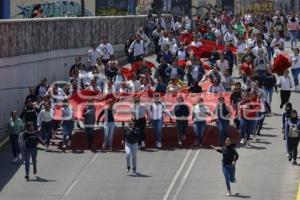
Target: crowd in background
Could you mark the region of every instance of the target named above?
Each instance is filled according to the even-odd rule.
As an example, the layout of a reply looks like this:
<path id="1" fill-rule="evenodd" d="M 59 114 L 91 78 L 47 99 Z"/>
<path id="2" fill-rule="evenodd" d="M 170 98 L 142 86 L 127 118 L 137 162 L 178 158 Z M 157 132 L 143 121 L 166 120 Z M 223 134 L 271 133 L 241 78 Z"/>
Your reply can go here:
<path id="1" fill-rule="evenodd" d="M 294 15 L 288 15 L 277 12 L 273 16 L 269 13 L 257 15 L 249 12 L 242 16 L 233 16 L 224 11 L 220 13 L 214 13 L 210 12 L 192 19 L 188 17 L 175 17 L 169 25 L 161 15 L 155 16 L 149 15 L 142 26 L 137 30 L 132 30 L 133 34 L 126 41 L 124 48 L 129 63 L 134 64 L 141 62 L 133 76 L 129 78 L 123 74 L 124 68 L 116 58 L 114 50 L 108 36 L 103 36 L 100 44 L 93 44 L 88 53 L 87 63 L 83 64 L 80 56 L 76 57 L 74 65 L 70 69 L 68 85 L 64 86 L 54 83 L 49 85 L 47 79 L 43 78 L 36 88 L 30 88 L 29 93 L 25 100 L 24 110 L 19 114 L 13 110 L 8 125 L 15 162 L 19 159 L 20 148 L 18 144 L 24 127 L 25 131 L 22 138 L 25 150 L 25 162 L 28 166 L 30 155 L 35 161 L 36 157 L 36 147 L 39 142 L 43 143 L 48 150 L 51 145 L 51 139 L 61 126 L 63 134 L 63 152 L 70 146 L 75 120 L 72 107 L 67 98 L 80 90 L 88 90 L 103 94 L 126 94 L 152 91 L 155 95 L 149 105 L 144 105 L 137 96 L 134 100 L 134 105 L 131 111 L 134 124 L 131 128 L 135 127 L 138 131 L 129 131 L 125 139 L 128 143 L 127 148 L 136 151 L 137 146 L 145 149 L 145 127 L 150 120 L 156 140 L 156 147 L 161 149 L 163 119 L 165 115 L 173 119 L 176 125 L 178 134 L 178 145 L 182 146 L 185 140 L 188 123 L 188 117 L 192 115 L 194 131 L 196 136 L 195 146 L 201 146 L 204 132 L 207 125 L 206 117 L 211 115 L 217 123 L 220 139 L 220 145 L 224 145 L 225 139 L 229 136 L 228 129 L 232 118 L 236 128 L 240 130 L 241 138 L 241 144 L 251 148 L 250 140 L 254 142 L 261 133 L 265 117 L 272 117 L 272 103 L 273 91 L 280 92 L 281 103 L 279 108 L 286 108 L 283 117 L 283 131 L 289 160 L 296 164 L 297 148 L 299 141 L 299 130 L 300 126 L 297 113 L 289 101 L 293 90 L 299 90 L 300 57 L 297 43 L 299 32 L 299 18 Z M 85 108 L 82 116 L 90 150 L 95 151 L 94 137 L 95 125 L 103 121 L 104 133 L 103 149 L 112 150 L 114 131 L 116 126 L 114 102 L 110 101 L 101 113 L 97 116 L 95 106 L 91 104 Z M 184 91 L 190 93 L 213 93 L 220 96 L 215 109 L 211 110 L 206 106 L 206 102 L 200 97 L 192 109 L 186 105 L 182 96 L 177 96 L 177 104 L 169 111 L 159 97 L 164 94 L 176 94 Z M 272 73 L 272 66 L 276 57 L 283 54 L 288 55 L 292 66 L 279 75 Z M 214 48 L 205 59 L 195 56 L 195 52 L 190 50 L 190 46 L 198 48 L 205 47 L 207 40 L 225 48 L 221 51 Z M 63 121 L 53 120 L 53 113 L 57 102 L 63 102 L 62 115 Z M 144 58 L 152 52 L 156 53 L 156 62 L 154 69 L 143 64 Z M 189 43 L 181 38 L 188 33 L 192 35 L 192 39 Z M 225 102 L 222 93 L 230 93 L 230 103 Z M 290 40 L 292 53 L 285 47 L 287 38 Z M 209 88 L 203 88 L 203 83 L 210 83 Z M 37 135 L 41 131 L 41 140 Z"/>

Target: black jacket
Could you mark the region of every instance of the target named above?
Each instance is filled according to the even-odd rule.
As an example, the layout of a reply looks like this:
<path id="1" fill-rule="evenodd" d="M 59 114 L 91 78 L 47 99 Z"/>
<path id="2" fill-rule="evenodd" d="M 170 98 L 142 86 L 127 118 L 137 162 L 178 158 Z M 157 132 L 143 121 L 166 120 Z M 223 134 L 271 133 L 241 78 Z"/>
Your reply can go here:
<path id="1" fill-rule="evenodd" d="M 127 128 L 126 126 L 124 134 L 123 139 L 126 143 L 133 144 L 139 143 L 138 142 L 139 138 L 139 134 L 140 132 L 138 128 Z"/>
<path id="2" fill-rule="evenodd" d="M 237 152 L 233 146 L 233 145 L 226 147 L 225 147 L 221 149 L 219 149 L 216 151 L 223 154 L 223 161 L 222 159 L 223 165 L 232 165 L 233 160 L 234 161 L 237 161 L 239 157 L 238 153 Z"/>

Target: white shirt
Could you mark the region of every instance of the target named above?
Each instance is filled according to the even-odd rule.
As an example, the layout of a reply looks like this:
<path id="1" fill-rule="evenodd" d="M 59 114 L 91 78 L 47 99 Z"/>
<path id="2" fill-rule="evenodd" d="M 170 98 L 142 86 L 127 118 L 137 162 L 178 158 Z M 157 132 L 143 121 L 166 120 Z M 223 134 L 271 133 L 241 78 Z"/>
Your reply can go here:
<path id="1" fill-rule="evenodd" d="M 140 42 L 134 41 L 131 45 L 129 49 L 129 51 L 134 51 L 134 56 L 137 56 L 144 55 L 144 42 L 141 40 Z"/>
<path id="2" fill-rule="evenodd" d="M 88 52 L 88 61 L 90 65 L 91 66 L 96 65 L 97 61 L 97 58 L 102 56 L 103 54 L 100 49 L 96 48 L 98 49 L 93 50 L 95 49 L 90 49 Z"/>
<path id="3" fill-rule="evenodd" d="M 205 106 L 202 104 L 198 104 L 194 106 L 192 110 L 193 121 L 195 122 L 204 121 L 205 121 L 205 116 L 206 118 L 207 113 L 209 113 L 209 109 Z"/>
<path id="4" fill-rule="evenodd" d="M 185 60 L 186 60 L 187 52 L 185 50 L 181 51 L 180 48 L 177 52 L 179 53 L 177 53 L 178 59 L 178 61 Z"/>
<path id="5" fill-rule="evenodd" d="M 37 125 L 40 126 L 42 125 L 42 122 L 50 122 L 52 121 L 53 113 L 54 113 L 52 109 L 49 110 L 51 111 L 46 111 L 44 108 L 38 115 L 37 121 Z"/>
<path id="6" fill-rule="evenodd" d="M 165 109 L 165 105 L 161 103 L 157 104 L 154 103 L 150 104 L 150 105 L 148 109 L 150 117 L 153 120 L 159 120 L 163 118 L 163 115 L 165 111 L 169 116 L 171 116 L 170 113 L 168 113 Z"/>
<path id="7" fill-rule="evenodd" d="M 112 45 L 109 43 L 105 44 L 100 44 L 99 48 L 103 54 L 103 55 L 102 59 L 107 60 L 109 60 L 111 55 L 115 54 L 114 53 L 114 51 Z"/>
<path id="8" fill-rule="evenodd" d="M 237 53 L 245 53 L 246 48 L 246 44 L 244 42 L 237 45 Z"/>
<path id="9" fill-rule="evenodd" d="M 92 73 L 93 72 L 88 72 L 84 70 L 81 70 L 79 73 L 79 78 L 82 82 L 85 87 L 89 86 L 91 81 L 94 77 Z"/>
<path id="10" fill-rule="evenodd" d="M 252 50 L 252 53 L 257 57 L 258 56 L 258 52 L 259 50 L 263 50 L 265 56 L 266 54 L 267 56 L 267 49 L 264 47 L 259 48 L 257 45 L 256 48 L 255 46 Z"/>
<path id="11" fill-rule="evenodd" d="M 230 33 L 231 32 L 227 32 L 224 37 L 224 41 L 227 42 L 234 42 L 235 38 L 234 32 Z"/>
<path id="12" fill-rule="evenodd" d="M 296 56 L 292 55 L 294 56 L 290 56 L 292 57 L 290 58 L 292 63 L 292 67 L 290 68 L 295 69 L 299 69 L 300 67 L 300 55 Z"/>
<path id="13" fill-rule="evenodd" d="M 292 79 L 289 77 L 287 78 L 283 76 L 281 76 L 277 82 L 277 84 L 281 86 L 281 90 L 287 91 L 291 90 L 293 86 Z"/>
<path id="14" fill-rule="evenodd" d="M 222 63 L 221 60 L 217 60 L 216 64 L 218 68 L 222 71 L 225 71 L 227 69 L 228 71 L 229 67 L 229 64 L 227 60 L 225 58 Z"/>
<path id="15" fill-rule="evenodd" d="M 203 46 L 202 42 L 198 41 L 197 42 L 193 41 L 191 42 L 191 46 L 198 47 Z"/>

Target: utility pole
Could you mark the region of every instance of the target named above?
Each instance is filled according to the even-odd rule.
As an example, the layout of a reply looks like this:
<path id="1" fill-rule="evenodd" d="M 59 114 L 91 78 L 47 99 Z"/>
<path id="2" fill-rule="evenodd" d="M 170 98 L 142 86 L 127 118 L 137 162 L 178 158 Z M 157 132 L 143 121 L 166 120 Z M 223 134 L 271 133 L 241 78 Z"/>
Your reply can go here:
<path id="1" fill-rule="evenodd" d="M 81 0 L 81 17 L 84 17 L 85 15 L 85 0 Z"/>

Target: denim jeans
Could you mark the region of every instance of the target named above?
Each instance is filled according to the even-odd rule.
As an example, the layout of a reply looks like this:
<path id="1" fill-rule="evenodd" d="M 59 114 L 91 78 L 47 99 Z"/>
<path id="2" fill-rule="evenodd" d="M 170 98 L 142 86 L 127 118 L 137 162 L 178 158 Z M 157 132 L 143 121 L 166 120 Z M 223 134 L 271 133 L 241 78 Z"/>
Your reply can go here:
<path id="1" fill-rule="evenodd" d="M 88 139 L 88 147 L 91 148 L 94 144 L 94 138 L 93 131 L 94 133 L 94 128 L 90 127 L 87 127 L 86 129 L 85 127 Z"/>
<path id="2" fill-rule="evenodd" d="M 234 182 L 235 180 L 235 166 L 231 165 L 223 165 L 223 173 L 225 178 L 226 186 L 228 191 L 231 191 L 230 182 Z"/>
<path id="3" fill-rule="evenodd" d="M 128 167 L 132 166 L 130 165 L 131 159 L 132 157 L 132 164 L 133 168 L 136 168 L 137 164 L 137 153 L 138 145 L 137 143 L 131 144 L 126 142 L 125 145 L 126 159 L 127 163 L 127 167 Z"/>
<path id="4" fill-rule="evenodd" d="M 19 135 L 14 134 L 10 134 L 9 137 L 10 137 L 10 141 L 13 155 L 14 159 L 15 158 L 20 154 L 20 150 L 18 141 Z"/>
<path id="5" fill-rule="evenodd" d="M 172 0 L 164 0 L 164 4 L 163 9 L 165 11 L 171 11 L 172 7 Z"/>
<path id="6" fill-rule="evenodd" d="M 30 167 L 30 159 L 31 157 L 32 161 L 34 171 L 36 170 L 37 158 L 37 148 L 25 148 L 24 154 L 25 166 L 25 171 L 26 175 L 29 175 Z"/>
<path id="7" fill-rule="evenodd" d="M 72 121 L 65 121 L 62 123 L 63 133 L 63 145 L 67 146 L 67 141 L 68 143 L 67 137 L 68 137 L 70 141 L 71 139 L 72 133 L 74 126 L 74 122 Z"/>
<path id="8" fill-rule="evenodd" d="M 291 69 L 291 72 L 294 80 L 295 86 L 298 86 L 299 85 L 299 81 L 298 77 L 300 73 L 300 68 L 296 69 Z"/>
<path id="9" fill-rule="evenodd" d="M 139 138 L 139 143 L 140 145 L 142 141 L 145 141 L 145 135 L 146 119 L 144 118 L 140 118 L 142 119 L 138 119 L 134 121 L 135 127 L 139 128 L 139 133 L 140 131 Z"/>
<path id="10" fill-rule="evenodd" d="M 264 88 L 264 94 L 267 100 L 270 104 L 271 106 L 273 93 L 273 88 Z"/>
<path id="11" fill-rule="evenodd" d="M 161 142 L 162 140 L 162 133 L 163 119 L 158 119 L 160 120 L 152 120 L 152 123 L 154 131 L 156 142 Z"/>
<path id="12" fill-rule="evenodd" d="M 256 126 L 254 125 L 256 125 L 256 121 L 254 120 L 252 120 L 241 118 L 240 123 L 241 135 L 243 139 L 250 140 L 250 136 L 253 132 Z"/>
<path id="13" fill-rule="evenodd" d="M 224 144 L 225 140 L 228 136 L 228 131 L 229 123 L 231 123 L 227 120 L 219 119 L 217 123 L 218 128 L 219 132 L 220 143 L 221 145 Z"/>
<path id="14" fill-rule="evenodd" d="M 200 143 L 204 142 L 202 140 L 203 136 L 206 126 L 206 121 L 196 121 L 195 123 L 194 121 L 193 130 L 194 128 L 195 135 L 197 139 L 199 142 Z"/>
<path id="15" fill-rule="evenodd" d="M 131 15 L 135 15 L 136 6 L 135 3 L 136 5 L 136 0 L 128 0 L 128 13 Z"/>
<path id="16" fill-rule="evenodd" d="M 290 31 L 291 43 L 291 48 L 293 48 L 297 46 L 297 31 Z"/>
<path id="17" fill-rule="evenodd" d="M 113 122 L 105 122 L 104 125 L 104 143 L 107 149 L 108 148 L 112 148 L 113 140 L 114 131 L 115 127 L 115 123 Z"/>
<path id="18" fill-rule="evenodd" d="M 51 138 L 52 138 L 52 121 L 48 122 L 42 122 L 41 126 L 42 136 L 43 140 L 46 140 L 46 145 L 49 146 Z"/>
<path id="19" fill-rule="evenodd" d="M 177 135 L 178 141 L 182 141 L 184 136 L 186 135 L 186 131 L 188 127 L 188 120 L 176 120 Z"/>

